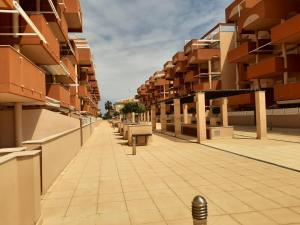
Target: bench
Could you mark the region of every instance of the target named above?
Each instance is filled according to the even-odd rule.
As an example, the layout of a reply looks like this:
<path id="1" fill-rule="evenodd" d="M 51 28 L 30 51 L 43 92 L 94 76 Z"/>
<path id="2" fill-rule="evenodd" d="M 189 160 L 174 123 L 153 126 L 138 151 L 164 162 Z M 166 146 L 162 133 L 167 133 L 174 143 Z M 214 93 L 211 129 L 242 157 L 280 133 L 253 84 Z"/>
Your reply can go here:
<path id="1" fill-rule="evenodd" d="M 151 135 L 152 137 L 152 133 L 147 133 L 143 134 L 132 134 L 132 141 L 133 153 L 131 154 L 136 155 L 136 144 L 137 144 L 136 142 L 138 137 L 144 137 L 145 139 L 146 146 L 148 143 L 148 139 Z"/>

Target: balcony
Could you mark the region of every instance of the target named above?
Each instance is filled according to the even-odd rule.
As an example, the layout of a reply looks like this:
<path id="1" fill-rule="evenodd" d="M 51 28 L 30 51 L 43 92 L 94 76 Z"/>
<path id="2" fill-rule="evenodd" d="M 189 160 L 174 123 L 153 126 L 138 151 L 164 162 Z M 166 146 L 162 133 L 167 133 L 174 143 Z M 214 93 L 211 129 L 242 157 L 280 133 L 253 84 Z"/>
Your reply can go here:
<path id="1" fill-rule="evenodd" d="M 198 81 L 198 78 L 193 77 L 197 74 L 193 71 L 190 71 L 186 73 L 184 77 L 184 83 L 193 83 Z"/>
<path id="2" fill-rule="evenodd" d="M 171 63 L 176 64 L 180 62 L 184 62 L 187 61 L 187 57 L 186 57 L 184 52 L 178 52 L 173 56 L 172 61 L 173 62 Z"/>
<path id="3" fill-rule="evenodd" d="M 194 39 L 190 41 L 184 46 L 184 51 L 185 55 L 191 54 L 189 53 L 199 48 L 198 41 L 200 40 L 196 39 Z"/>
<path id="4" fill-rule="evenodd" d="M 284 70 L 284 59 L 281 57 L 271 57 L 266 59 L 265 59 L 256 64 L 251 65 L 248 67 L 247 74 L 247 79 L 249 80 L 254 79 L 269 78 L 279 76 L 283 74 Z"/>
<path id="5" fill-rule="evenodd" d="M 170 82 L 165 79 L 158 79 L 154 81 L 156 82 L 154 83 L 156 87 L 157 86 L 164 86 L 168 84 Z"/>
<path id="6" fill-rule="evenodd" d="M 68 26 L 69 32 L 82 32 L 82 16 L 80 2 L 79 0 L 64 0 L 65 5 L 66 9 L 65 13 Z"/>
<path id="7" fill-rule="evenodd" d="M 92 64 L 92 57 L 90 48 L 86 47 L 87 48 L 79 48 L 77 49 L 78 53 L 78 61 L 81 66 L 91 66 Z"/>
<path id="8" fill-rule="evenodd" d="M 70 105 L 73 106 L 76 111 L 80 111 L 81 109 L 81 103 L 79 97 L 76 95 L 70 95 Z"/>
<path id="9" fill-rule="evenodd" d="M 164 65 L 164 70 L 165 72 L 168 71 L 174 67 L 173 62 L 171 61 L 167 61 Z"/>
<path id="10" fill-rule="evenodd" d="M 252 94 L 248 93 L 250 94 L 245 94 L 233 96 L 228 97 L 228 102 L 229 106 L 233 106 L 246 105 L 254 105 L 255 103 L 255 98 L 254 94 Z"/>
<path id="11" fill-rule="evenodd" d="M 236 63 L 241 62 L 245 63 L 254 60 L 255 56 L 254 55 L 249 53 L 250 52 L 256 49 L 256 44 L 257 43 L 248 41 L 241 44 L 236 48 L 229 51 L 228 54 L 228 61 L 231 63 Z"/>
<path id="12" fill-rule="evenodd" d="M 62 61 L 67 70 L 69 74 L 69 76 L 68 77 L 64 76 L 61 76 L 61 78 L 62 78 L 64 82 L 62 83 L 74 83 L 72 84 L 76 83 L 77 74 L 76 73 L 75 67 L 72 63 L 69 58 L 65 57 L 61 59 L 63 60 Z"/>
<path id="13" fill-rule="evenodd" d="M 209 60 L 216 59 L 220 57 L 220 49 L 216 48 L 199 48 L 197 49 L 192 51 L 188 56 L 188 64 L 199 64 L 205 62 L 206 62 Z"/>
<path id="14" fill-rule="evenodd" d="M 2 0 L 0 3 L 0 9 L 5 9 L 5 10 L 9 9 L 13 9 L 14 8 L 13 3 L 13 1 L 11 0 Z"/>
<path id="15" fill-rule="evenodd" d="M 81 98 L 88 98 L 89 96 L 89 95 L 88 91 L 87 86 L 83 85 L 85 86 L 80 85 L 79 87 L 78 85 L 78 96 Z"/>
<path id="16" fill-rule="evenodd" d="M 296 100 L 300 100 L 300 83 L 292 83 L 284 85 L 279 85 L 274 87 L 274 97 L 275 101 L 283 101 Z"/>
<path id="17" fill-rule="evenodd" d="M 228 6 L 225 11 L 226 19 L 227 23 L 236 22 L 239 18 L 240 15 L 247 9 L 251 8 L 256 4 L 262 0 L 234 0 L 233 3 Z"/>
<path id="18" fill-rule="evenodd" d="M 187 64 L 188 66 L 187 61 L 178 61 L 175 66 L 174 69 L 175 73 L 184 73 L 188 71 Z"/>
<path id="19" fill-rule="evenodd" d="M 273 44 L 288 43 L 300 43 L 300 26 L 299 28 L 300 20 L 300 14 L 298 14 L 298 15 L 291 18 L 292 19 L 287 20 L 281 24 L 278 25 L 272 28 L 271 32 L 272 42 Z"/>
<path id="20" fill-rule="evenodd" d="M 65 87 L 60 84 L 47 84 L 47 96 L 56 100 L 60 101 L 60 106 L 64 108 L 69 108 L 70 104 L 70 93 L 69 89 Z"/>
<path id="21" fill-rule="evenodd" d="M 174 80 L 173 87 L 175 88 L 179 88 L 184 85 L 184 80 L 181 78 L 175 78 Z"/>
<path id="22" fill-rule="evenodd" d="M 88 84 L 89 82 L 89 76 L 86 70 L 81 69 L 81 72 L 79 78 L 79 83 L 82 84 Z"/>
<path id="23" fill-rule="evenodd" d="M 35 14 L 30 16 L 30 18 L 35 25 L 43 36 L 47 42 L 42 41 L 38 36 L 22 36 L 20 40 L 21 52 L 32 61 L 37 64 L 44 65 L 55 65 L 59 64 L 60 60 L 60 48 L 59 43 L 49 26 L 43 15 L 39 14 Z M 28 24 L 24 24 L 21 26 L 25 26 L 24 33 L 33 33 L 33 31 Z"/>
<path id="24" fill-rule="evenodd" d="M 280 24 L 282 18 L 286 18 L 289 14 L 296 11 L 299 6 L 299 2 L 292 0 L 284 0 L 286 1 L 278 0 L 262 0 L 244 13 L 242 15 L 238 23 L 238 30 L 240 33 L 243 31 L 269 30 L 276 25 Z"/>
<path id="25" fill-rule="evenodd" d="M 19 53 L 13 48 L 9 46 L 0 46 L 0 102 L 28 102 L 45 101 L 45 74 L 35 65 L 31 62 L 25 57 Z"/>
<path id="26" fill-rule="evenodd" d="M 212 82 L 212 86 L 211 90 L 210 87 L 209 82 L 203 82 L 196 84 L 194 84 L 192 90 L 198 92 L 196 91 L 212 90 L 217 90 L 221 89 L 221 81 L 219 80 L 215 80 L 213 81 Z"/>
<path id="27" fill-rule="evenodd" d="M 300 72 L 300 65 L 299 63 L 300 59 L 300 55 L 294 54 L 289 54 L 291 55 L 287 55 L 287 67 L 285 70 L 284 65 L 284 61 L 283 57 L 273 57 L 265 59 L 258 63 L 249 66 L 247 72 L 247 78 L 248 80 L 255 79 L 266 78 L 270 78 L 283 75 L 284 72 L 288 72 L 292 73 L 296 72 Z"/>

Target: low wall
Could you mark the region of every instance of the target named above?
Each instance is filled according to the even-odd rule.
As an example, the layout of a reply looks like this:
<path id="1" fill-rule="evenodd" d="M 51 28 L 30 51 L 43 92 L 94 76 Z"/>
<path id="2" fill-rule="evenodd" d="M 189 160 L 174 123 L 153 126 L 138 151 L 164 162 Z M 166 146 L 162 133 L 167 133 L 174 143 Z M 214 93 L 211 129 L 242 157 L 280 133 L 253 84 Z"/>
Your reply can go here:
<path id="1" fill-rule="evenodd" d="M 284 128 L 299 128 L 300 126 L 300 110 L 297 108 L 294 108 L 290 109 L 279 109 L 267 110 L 267 121 L 268 125 L 272 125 L 273 127 Z M 233 112 L 229 113 L 229 117 L 228 117 L 230 126 L 231 125 L 240 125 L 251 126 L 255 125 L 255 119 L 254 112 L 252 111 L 248 111 L 244 112 Z"/>
<path id="2" fill-rule="evenodd" d="M 42 165 L 42 194 L 46 193 L 50 186 L 51 186 L 58 176 L 76 155 L 80 151 L 82 144 L 86 143 L 86 142 L 92 134 L 94 127 L 100 122 L 98 121 L 91 124 L 88 124 L 82 127 L 82 132 L 80 128 L 76 128 L 65 132 L 42 139 L 38 140 L 34 140 L 23 142 L 23 145 L 29 149 L 41 149 Z M 83 143 L 81 143 L 81 134 L 82 138 Z"/>
<path id="3" fill-rule="evenodd" d="M 42 223 L 41 214 L 41 207 L 40 200 L 41 202 L 40 173 L 40 151 L 23 151 L 19 152 L 14 152 L 0 157 L 0 178 L 1 182 L 0 189 L 0 224 L 7 225 L 39 225 Z"/>

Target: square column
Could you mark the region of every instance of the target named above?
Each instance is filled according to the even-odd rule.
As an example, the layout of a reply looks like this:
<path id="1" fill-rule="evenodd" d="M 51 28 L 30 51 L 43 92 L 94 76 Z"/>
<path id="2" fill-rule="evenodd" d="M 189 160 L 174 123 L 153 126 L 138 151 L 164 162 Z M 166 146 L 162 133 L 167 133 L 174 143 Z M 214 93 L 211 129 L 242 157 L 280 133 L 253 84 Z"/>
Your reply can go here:
<path id="1" fill-rule="evenodd" d="M 198 143 L 201 143 L 203 141 L 207 140 L 206 127 L 206 121 L 205 102 L 205 93 L 204 93 L 198 92 L 200 93 L 196 93 L 196 108 L 197 126 L 197 139 Z"/>
<path id="2" fill-rule="evenodd" d="M 135 113 L 133 111 L 131 115 L 132 119 L 132 123 L 135 123 Z"/>
<path id="3" fill-rule="evenodd" d="M 221 101 L 221 108 L 220 106 L 221 110 L 222 124 L 222 125 L 226 127 L 227 125 L 228 127 L 228 98 L 222 98 Z"/>
<path id="4" fill-rule="evenodd" d="M 188 124 L 188 104 L 183 104 L 183 122 L 184 124 Z"/>
<path id="5" fill-rule="evenodd" d="M 150 112 L 151 111 L 147 110 L 146 117 L 146 121 L 149 122 L 150 122 Z"/>
<path id="6" fill-rule="evenodd" d="M 267 120 L 266 109 L 266 105 L 265 92 L 263 91 L 258 91 L 256 92 L 255 93 L 255 101 L 256 119 L 257 138 L 258 139 L 263 139 L 267 138 Z"/>
<path id="7" fill-rule="evenodd" d="M 166 108 L 166 104 L 165 102 L 161 102 L 160 105 L 160 116 L 161 128 L 161 132 L 166 132 L 167 124 Z"/>
<path id="8" fill-rule="evenodd" d="M 180 103 L 180 99 L 174 99 L 174 120 L 175 132 L 175 136 L 180 136 L 181 134 L 181 114 Z"/>
<path id="9" fill-rule="evenodd" d="M 151 116 L 152 126 L 152 130 L 155 131 L 156 129 L 156 105 L 152 105 L 151 108 Z"/>

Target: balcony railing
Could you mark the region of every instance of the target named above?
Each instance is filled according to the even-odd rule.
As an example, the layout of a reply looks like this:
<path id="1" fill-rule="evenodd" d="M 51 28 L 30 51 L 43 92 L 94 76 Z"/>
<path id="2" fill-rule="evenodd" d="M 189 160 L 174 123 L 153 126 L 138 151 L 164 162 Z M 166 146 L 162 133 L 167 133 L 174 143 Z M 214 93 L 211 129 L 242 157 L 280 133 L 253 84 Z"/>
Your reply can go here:
<path id="1" fill-rule="evenodd" d="M 249 80 L 254 79 L 265 78 L 269 78 L 279 76 L 283 74 L 284 70 L 284 61 L 283 57 L 278 57 L 274 56 L 263 60 L 256 64 L 251 65 L 248 67 L 247 74 L 247 79 Z"/>
<path id="2" fill-rule="evenodd" d="M 282 85 L 278 85 L 274 87 L 274 97 L 275 101 L 283 101 L 296 100 L 300 100 L 300 83 L 289 83 L 291 84 Z"/>
<path id="3" fill-rule="evenodd" d="M 11 0 L 2 0 L 0 3 L 0 9 L 13 9 L 14 8 L 13 3 L 13 1 Z"/>
<path id="4" fill-rule="evenodd" d="M 173 84 L 174 88 L 178 88 L 184 85 L 184 81 L 183 78 L 176 78 L 175 77 L 174 82 Z"/>
<path id="5" fill-rule="evenodd" d="M 228 60 L 230 63 L 245 62 L 243 63 L 248 62 L 254 59 L 255 56 L 252 54 L 250 52 L 256 49 L 256 44 L 257 43 L 248 41 L 239 45 L 238 47 L 233 49 L 228 52 Z"/>
<path id="6" fill-rule="evenodd" d="M 76 95 L 71 95 L 70 98 L 70 105 L 74 107 L 76 111 L 80 111 L 81 109 L 81 105 L 79 97 Z"/>
<path id="7" fill-rule="evenodd" d="M 89 95 L 88 91 L 87 86 L 83 85 L 84 86 L 80 85 L 78 88 L 78 96 L 81 98 L 87 98 Z"/>
<path id="8" fill-rule="evenodd" d="M 161 79 L 163 78 L 155 80 L 155 86 L 163 86 L 168 84 L 170 82 L 165 79 Z"/>
<path id="9" fill-rule="evenodd" d="M 221 81 L 219 80 L 216 80 L 212 81 L 212 86 L 210 90 L 210 87 L 209 82 L 203 82 L 196 84 L 193 85 L 193 91 L 197 91 L 212 90 L 217 90 L 221 89 Z"/>
<path id="10" fill-rule="evenodd" d="M 45 74 L 35 65 L 31 62 L 25 57 L 19 53 L 13 48 L 9 46 L 0 46 L 0 102 L 26 102 L 45 101 L 45 96 L 46 92 L 45 87 Z"/>
<path id="11" fill-rule="evenodd" d="M 228 6 L 225 11 L 227 23 L 234 22 L 238 20 L 239 18 L 246 10 L 251 8 L 262 0 L 234 0 L 233 3 Z"/>
<path id="12" fill-rule="evenodd" d="M 65 57 L 62 60 L 62 61 L 70 75 L 68 81 L 69 79 L 69 83 L 75 83 L 76 81 L 77 75 L 75 70 L 75 66 L 72 63 L 69 58 Z"/>
<path id="13" fill-rule="evenodd" d="M 286 17 L 292 12 L 296 11 L 298 2 L 293 0 L 284 0 L 286 1 L 278 0 L 261 0 L 261 1 L 248 10 L 244 13 L 242 15 L 238 23 L 238 30 L 240 33 L 244 30 L 245 31 L 268 30 L 274 26 L 281 23 L 281 19 Z"/>
<path id="14" fill-rule="evenodd" d="M 69 31 L 72 32 L 82 32 L 82 16 L 80 2 L 79 0 L 64 0 L 65 5 L 66 9 L 66 19 L 69 27 Z"/>
<path id="15" fill-rule="evenodd" d="M 184 83 L 190 83 L 197 82 L 198 80 L 198 78 L 193 77 L 196 75 L 194 71 L 190 71 L 186 73 L 184 77 Z"/>
<path id="16" fill-rule="evenodd" d="M 178 52 L 173 56 L 172 60 L 173 64 L 178 64 L 176 63 L 187 61 L 187 58 L 184 52 Z"/>
<path id="17" fill-rule="evenodd" d="M 247 76 L 248 80 L 252 79 L 265 78 L 269 78 L 278 76 L 283 75 L 284 71 L 285 72 L 295 73 L 300 72 L 300 65 L 299 63 L 300 59 L 300 55 L 296 54 L 291 54 L 287 55 L 287 68 L 284 67 L 284 61 L 283 57 L 273 57 L 265 59 L 256 64 L 254 64 L 249 66 L 247 72 Z"/>
<path id="18" fill-rule="evenodd" d="M 300 26 L 299 28 L 300 20 L 300 14 L 297 15 L 288 20 L 272 28 L 271 33 L 272 38 L 272 42 L 273 44 L 286 43 L 299 43 L 300 41 Z"/>
<path id="19" fill-rule="evenodd" d="M 77 48 L 79 64 L 82 66 L 91 66 L 92 64 L 92 57 L 90 48 Z"/>
<path id="20" fill-rule="evenodd" d="M 57 40 L 42 14 L 35 14 L 30 16 L 30 18 L 35 25 L 39 30 L 41 34 L 45 37 L 47 43 L 43 43 L 38 36 L 22 36 L 20 41 L 21 49 L 22 53 L 31 60 L 37 64 L 46 65 L 54 65 L 59 64 L 60 58 L 60 48 L 58 40 Z M 25 25 L 24 33 L 33 33 L 33 31 L 29 25 Z"/>
<path id="21" fill-rule="evenodd" d="M 49 97 L 57 100 L 60 101 L 60 106 L 65 108 L 69 108 L 70 104 L 70 93 L 69 89 L 65 87 L 60 84 L 47 84 L 47 96 Z"/>
<path id="22" fill-rule="evenodd" d="M 178 61 L 175 66 L 174 69 L 176 74 L 177 73 L 183 73 L 188 71 L 187 64 L 188 66 L 187 61 Z"/>
<path id="23" fill-rule="evenodd" d="M 199 48 L 197 49 L 192 51 L 188 56 L 188 64 L 199 64 L 205 62 L 206 62 L 209 60 L 216 59 L 220 57 L 220 49 L 216 48 Z"/>
<path id="24" fill-rule="evenodd" d="M 228 104 L 231 106 L 248 105 L 252 105 L 255 104 L 255 99 L 254 94 L 252 94 L 248 93 L 250 94 L 245 94 L 233 96 L 228 97 Z"/>

